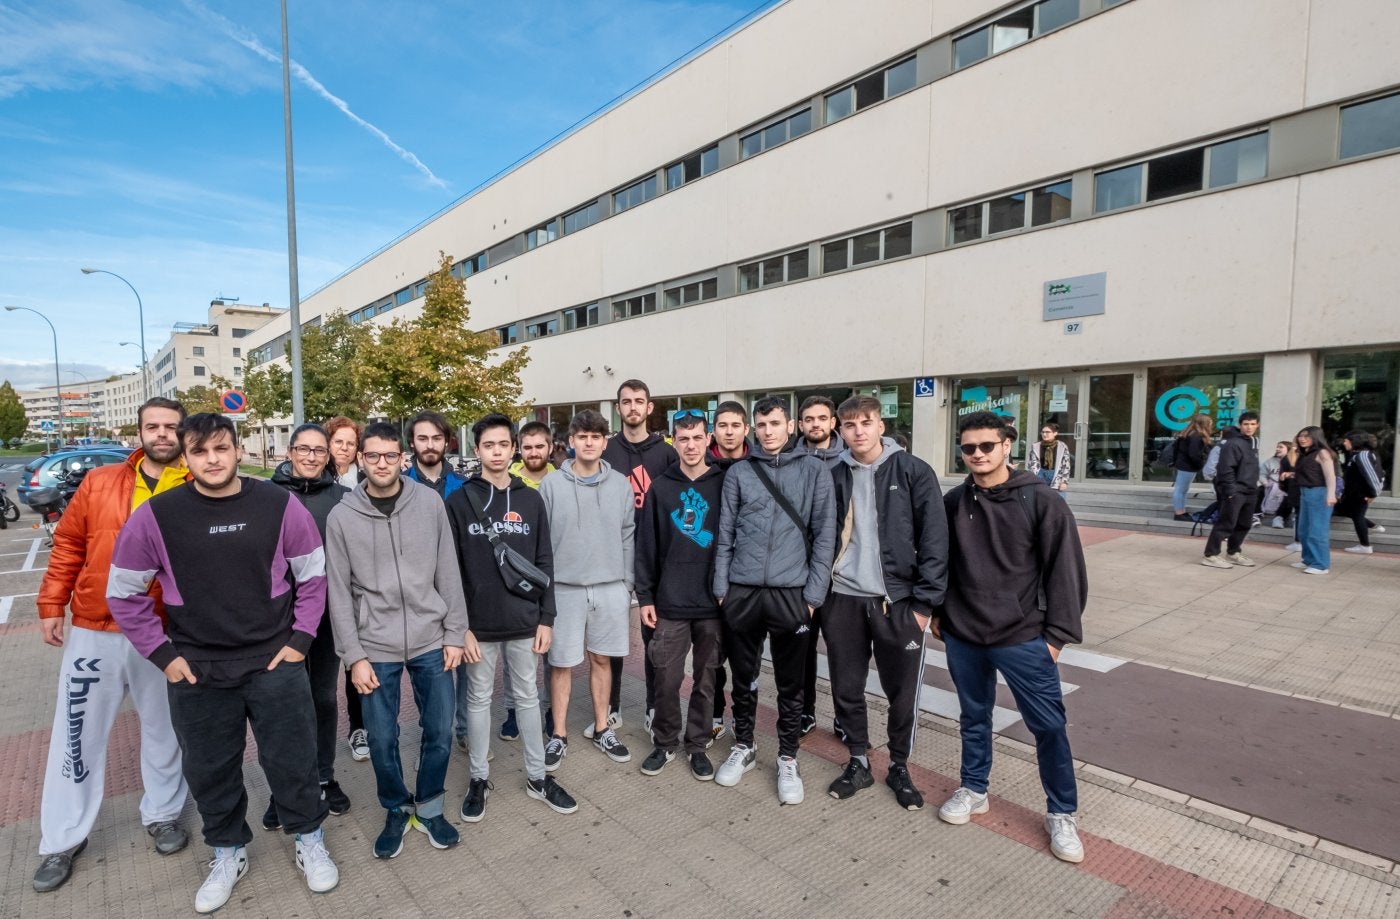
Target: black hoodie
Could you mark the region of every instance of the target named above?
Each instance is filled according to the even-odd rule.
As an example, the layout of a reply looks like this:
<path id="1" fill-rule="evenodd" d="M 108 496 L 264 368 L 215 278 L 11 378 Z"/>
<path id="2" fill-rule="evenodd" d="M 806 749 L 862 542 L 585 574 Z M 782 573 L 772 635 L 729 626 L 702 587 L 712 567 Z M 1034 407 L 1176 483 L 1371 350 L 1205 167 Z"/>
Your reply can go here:
<path id="1" fill-rule="evenodd" d="M 553 626 L 555 618 L 553 559 L 549 528 L 544 503 L 538 492 L 513 475 L 508 488 L 501 491 L 479 476 L 472 476 L 446 499 L 445 506 L 456 544 L 467 607 L 471 610 L 470 630 L 478 641 L 498 642 L 535 637 L 538 625 Z M 522 598 L 508 591 L 501 578 L 487 534 L 468 499 L 469 492 L 478 498 L 488 522 L 505 542 L 551 577 L 551 583 L 538 601 Z"/>
<path id="2" fill-rule="evenodd" d="M 635 589 L 639 606 L 655 605 L 659 617 L 667 619 L 695 619 L 718 618 L 720 610 L 711 590 L 724 471 L 712 464 L 693 482 L 677 463 L 664 471 L 649 490 L 637 528 L 635 564 Z"/>
<path id="3" fill-rule="evenodd" d="M 350 489 L 340 484 L 329 463 L 317 479 L 310 480 L 294 475 L 291 461 L 284 461 L 276 467 L 271 482 L 293 493 L 312 514 L 324 543 L 328 515 Z"/>
<path id="4" fill-rule="evenodd" d="M 668 468 L 679 461 L 676 452 L 660 433 L 653 433 L 640 443 L 632 443 L 621 432 L 609 439 L 601 456 L 613 469 L 626 477 L 633 490 L 634 505 L 639 523 L 645 498 L 654 481 Z"/>
<path id="5" fill-rule="evenodd" d="M 968 643 L 991 647 L 1003 647 L 1023 643 L 1041 635 L 1055 647 L 1082 641 L 1081 617 L 1088 595 L 1086 564 L 1073 516 L 1065 501 L 1034 474 L 1018 469 L 1003 483 L 984 490 L 970 477 L 943 496 L 948 518 L 950 546 L 946 601 L 939 614 L 942 628 Z"/>

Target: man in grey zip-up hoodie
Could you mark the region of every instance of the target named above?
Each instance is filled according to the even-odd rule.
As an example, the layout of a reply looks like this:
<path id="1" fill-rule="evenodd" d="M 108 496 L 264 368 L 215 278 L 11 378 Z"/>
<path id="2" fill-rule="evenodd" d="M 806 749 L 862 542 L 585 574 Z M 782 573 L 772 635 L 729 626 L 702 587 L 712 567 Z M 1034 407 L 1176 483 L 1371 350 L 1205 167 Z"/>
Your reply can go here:
<path id="1" fill-rule="evenodd" d="M 629 611 L 634 572 L 634 538 L 636 514 L 632 485 L 602 458 L 609 423 L 596 411 L 584 410 L 570 422 L 569 439 L 575 455 L 541 483 L 538 491 L 548 512 L 554 567 L 556 615 L 548 660 L 551 667 L 551 705 L 554 730 L 545 751 L 545 770 L 555 772 L 567 752 L 567 721 L 573 669 L 587 656 L 594 713 L 593 744 L 614 762 L 630 762 L 630 753 L 608 722 L 612 657 L 626 657 L 630 647 Z"/>
<path id="2" fill-rule="evenodd" d="M 468 619 L 453 535 L 442 500 L 428 487 L 400 476 L 401 444 L 396 427 L 379 422 L 364 429 L 360 458 L 366 478 L 329 513 L 326 535 L 328 602 L 337 651 L 363 701 L 362 707 L 380 802 L 387 812 L 385 827 L 374 844 L 375 857 L 389 859 L 400 854 L 404 832 L 411 826 L 425 833 L 435 848 L 449 848 L 458 842 L 459 834 L 443 816 L 444 783 L 450 754 L 455 697 L 452 669 L 462 662 Z M 400 683 L 407 670 L 422 726 L 416 795 L 406 788 L 399 750 Z"/>
<path id="3" fill-rule="evenodd" d="M 722 494 L 713 593 L 721 603 L 726 628 L 726 650 L 734 673 L 733 698 L 736 743 L 716 774 L 716 784 L 732 786 L 757 763 L 753 739 L 756 693 L 764 637 L 770 641 L 778 693 L 778 790 L 780 803 L 798 804 L 803 800 L 803 789 L 795 758 L 799 741 L 807 646 L 813 610 L 825 601 L 830 580 L 836 533 L 832 480 L 825 465 L 814 456 L 793 452 L 792 425 L 784 400 L 768 396 L 755 405 L 753 415 L 757 450 L 728 470 Z M 794 520 L 773 492 L 781 493 L 798 519 Z"/>

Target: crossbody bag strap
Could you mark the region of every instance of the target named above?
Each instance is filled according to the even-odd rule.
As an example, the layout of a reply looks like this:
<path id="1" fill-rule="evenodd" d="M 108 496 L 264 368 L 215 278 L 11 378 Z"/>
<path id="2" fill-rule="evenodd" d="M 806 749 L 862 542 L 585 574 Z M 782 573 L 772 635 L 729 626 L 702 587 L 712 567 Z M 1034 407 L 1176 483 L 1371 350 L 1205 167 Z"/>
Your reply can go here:
<path id="1" fill-rule="evenodd" d="M 495 549 L 498 540 L 498 536 L 493 527 L 489 525 L 486 513 L 478 495 L 464 483 L 461 489 L 465 494 L 469 504 L 491 546 Z"/>
<path id="2" fill-rule="evenodd" d="M 754 462 L 753 467 L 760 481 L 767 489 L 798 530 L 803 540 L 808 563 L 810 564 L 812 552 L 812 546 L 807 534 L 807 528 L 800 516 L 789 500 L 781 492 L 767 474 L 760 463 Z"/>

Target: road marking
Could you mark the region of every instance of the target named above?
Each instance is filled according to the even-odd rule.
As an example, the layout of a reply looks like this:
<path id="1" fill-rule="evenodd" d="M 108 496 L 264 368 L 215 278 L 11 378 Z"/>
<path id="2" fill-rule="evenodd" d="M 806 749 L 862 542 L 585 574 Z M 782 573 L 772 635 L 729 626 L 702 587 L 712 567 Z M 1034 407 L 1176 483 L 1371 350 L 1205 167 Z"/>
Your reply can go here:
<path id="1" fill-rule="evenodd" d="M 16 595 L 0 596 L 0 624 L 7 623 L 11 612 L 13 601 L 18 598 L 37 596 L 36 592 Z"/>
<path id="2" fill-rule="evenodd" d="M 33 570 L 34 562 L 43 539 L 37 538 L 33 539 L 25 562 L 21 570 L 26 571 Z"/>
<path id="3" fill-rule="evenodd" d="M 1072 647 L 1066 646 L 1060 652 L 1059 663 L 1102 673 L 1106 673 L 1126 663 L 1127 661 Z"/>
<path id="4" fill-rule="evenodd" d="M 946 653 L 936 649 L 927 649 L 925 653 L 925 663 L 946 671 L 948 669 Z M 1080 687 L 1076 684 L 1060 681 L 1062 694 L 1070 694 Z M 997 683 L 1004 686 L 1008 685 L 1001 673 L 997 671 Z"/>
<path id="5" fill-rule="evenodd" d="M 0 552 L 0 557 L 9 557 L 23 555 L 28 555 L 30 551 L 26 550 L 25 551 L 7 552 Z M 49 551 L 46 547 L 41 547 L 41 551 Z"/>

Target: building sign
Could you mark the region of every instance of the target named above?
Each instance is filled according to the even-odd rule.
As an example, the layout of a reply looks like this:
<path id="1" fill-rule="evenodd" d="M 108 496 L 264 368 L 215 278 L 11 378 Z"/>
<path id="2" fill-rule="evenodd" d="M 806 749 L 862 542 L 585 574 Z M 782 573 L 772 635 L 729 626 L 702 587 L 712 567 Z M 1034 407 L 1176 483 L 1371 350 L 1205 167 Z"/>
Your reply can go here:
<path id="1" fill-rule="evenodd" d="M 980 411 L 990 411 L 996 414 L 1012 418 L 1019 418 L 1022 394 L 1017 392 L 991 399 L 986 386 L 964 387 L 960 393 L 957 415 L 964 416 Z"/>
<path id="2" fill-rule="evenodd" d="M 1244 410 L 1247 400 L 1248 384 L 1241 384 L 1231 387 L 1213 387 L 1208 391 L 1194 386 L 1177 386 L 1166 391 L 1158 398 L 1154 409 L 1157 421 L 1166 429 L 1176 431 L 1185 429 L 1194 415 L 1202 413 L 1212 416 L 1217 429 L 1229 425 L 1237 425 L 1239 414 Z"/>
<path id="3" fill-rule="evenodd" d="M 914 379 L 914 396 L 917 398 L 932 398 L 935 394 L 935 383 L 933 377 L 921 377 Z"/>
<path id="4" fill-rule="evenodd" d="M 1106 272 L 1049 281 L 1043 285 L 1043 321 L 1050 321 L 1105 314 Z M 1074 334 L 1066 327 L 1066 334 Z"/>

